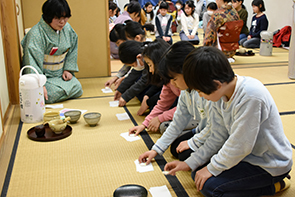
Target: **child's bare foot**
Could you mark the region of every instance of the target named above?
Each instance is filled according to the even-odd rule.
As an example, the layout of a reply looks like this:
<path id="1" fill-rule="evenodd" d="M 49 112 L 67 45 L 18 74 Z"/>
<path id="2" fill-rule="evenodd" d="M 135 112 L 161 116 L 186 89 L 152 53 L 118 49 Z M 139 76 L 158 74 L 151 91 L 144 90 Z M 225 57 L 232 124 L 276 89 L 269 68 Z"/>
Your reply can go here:
<path id="1" fill-rule="evenodd" d="M 137 113 L 137 115 L 141 115 L 150 107 L 145 103 L 147 102 L 142 102 L 141 106 Z"/>

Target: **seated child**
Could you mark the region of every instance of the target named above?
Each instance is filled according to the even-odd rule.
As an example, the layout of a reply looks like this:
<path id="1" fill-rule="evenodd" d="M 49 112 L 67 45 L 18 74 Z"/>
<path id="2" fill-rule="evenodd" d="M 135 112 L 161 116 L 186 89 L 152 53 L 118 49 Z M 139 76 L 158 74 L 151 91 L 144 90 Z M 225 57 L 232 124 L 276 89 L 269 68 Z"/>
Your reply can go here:
<path id="1" fill-rule="evenodd" d="M 155 20 L 156 28 L 156 35 L 155 33 L 156 38 L 162 38 L 162 39 L 170 44 L 172 44 L 172 30 L 171 32 L 172 19 L 173 19 L 171 15 L 167 14 L 168 8 L 168 4 L 164 1 L 160 3 L 159 10 L 160 14 L 157 15 Z"/>
<path id="2" fill-rule="evenodd" d="M 207 11 L 204 13 L 203 18 L 203 26 L 204 34 L 205 36 L 206 29 L 209 21 L 213 14 L 216 9 L 217 11 L 217 4 L 214 2 L 210 2 L 207 6 Z"/>
<path id="3" fill-rule="evenodd" d="M 116 24 L 112 30 L 111 30 L 109 35 L 110 39 L 110 41 L 116 43 L 117 46 L 126 41 L 127 39 L 142 42 L 148 41 L 148 39 L 146 39 L 145 31 L 144 31 L 142 26 L 137 22 L 131 21 L 132 20 L 128 20 L 124 22 L 126 23 L 120 24 Z M 121 69 L 118 72 L 116 76 L 109 80 L 105 83 L 105 86 L 108 87 L 112 86 L 112 84 L 115 84 L 115 90 L 118 87 L 124 78 L 124 75 L 126 75 L 130 69 L 132 67 L 125 65 L 123 65 Z"/>
<path id="4" fill-rule="evenodd" d="M 180 160 L 184 160 L 191 155 L 190 154 L 201 146 L 210 134 L 210 121 L 207 119 L 211 103 L 200 97 L 196 91 L 192 91 L 189 89 L 184 81 L 182 73 L 182 65 L 186 56 L 195 48 L 192 44 L 186 41 L 179 41 L 171 46 L 161 62 L 159 70 L 164 75 L 166 79 L 169 79 L 171 84 L 182 90 L 178 101 L 176 110 L 173 117 L 173 120 L 167 129 L 161 137 L 153 146 L 151 150 L 146 152 L 139 156 L 139 163 L 146 162 L 149 164 L 154 157 L 158 154 L 162 155 L 172 143 L 177 142 L 177 143 L 171 146 L 171 153 Z M 192 118 L 199 123 L 198 127 L 195 129 L 198 133 L 193 139 L 194 132 L 190 131 L 186 132 L 183 131 Z M 187 141 L 179 147 L 178 144 L 182 141 Z M 169 63 L 165 62 L 169 59 Z M 170 64 L 171 61 L 174 64 Z"/>
<path id="5" fill-rule="evenodd" d="M 149 31 L 154 32 L 154 24 L 155 24 L 154 20 L 155 16 L 153 15 L 155 15 L 153 11 L 153 6 L 151 2 L 147 2 L 144 7 L 145 14 L 147 19 L 145 23 L 146 30 Z"/>
<path id="6" fill-rule="evenodd" d="M 77 63 L 78 36 L 67 21 L 71 16 L 71 11 L 66 0 L 52 0 L 44 2 L 42 9 L 43 14 L 40 20 L 26 35 L 21 42 L 23 49 L 23 66 L 28 65 L 32 66 L 41 74 L 45 74 L 47 81 L 43 87 L 44 91 L 45 103 L 54 103 L 63 101 L 72 98 L 80 97 L 83 93 L 81 84 L 74 75 L 74 73 L 79 71 Z M 29 69 L 25 69 L 25 72 L 30 71 Z"/>
<path id="7" fill-rule="evenodd" d="M 265 86 L 259 81 L 254 78 L 235 75 L 225 55 L 219 49 L 212 47 L 199 47 L 188 55 L 183 67 L 183 73 L 186 84 L 191 89 L 198 91 L 200 96 L 208 100 L 212 100 L 212 113 L 210 113 L 211 127 L 211 134 L 207 139 L 202 147 L 192 153 L 190 157 L 183 162 L 175 161 L 166 164 L 164 170 L 169 171 L 169 175 L 174 175 L 178 171 L 187 171 L 192 170 L 192 176 L 195 182 L 197 190 L 201 192 L 205 196 L 257 196 L 272 195 L 290 186 L 290 182 L 287 177 L 292 167 L 292 148 L 290 143 L 284 133 L 283 127 L 277 107 L 271 95 Z"/>
<path id="8" fill-rule="evenodd" d="M 240 40 L 241 40 L 247 37 L 249 33 L 249 31 L 247 25 L 248 13 L 245 6 L 243 5 L 243 1 L 245 0 L 232 0 L 233 7 L 237 10 L 238 13 L 241 20 L 243 20 L 243 27 L 240 34 Z"/>
<path id="9" fill-rule="evenodd" d="M 180 31 L 182 27 L 181 22 L 181 15 L 183 12 L 182 7 L 183 9 L 183 2 L 181 0 L 177 0 L 179 1 L 176 1 L 175 5 L 176 9 L 176 16 L 177 28 L 177 32 L 181 32 Z"/>
<path id="10" fill-rule="evenodd" d="M 195 6 L 193 1 L 191 0 L 190 0 L 185 3 L 184 12 L 181 16 L 182 31 L 179 33 L 180 39 L 184 41 L 188 41 L 195 45 L 198 45 L 199 43 L 199 39 L 197 35 L 198 34 L 197 32 L 199 24 L 199 18 L 198 14 L 195 13 Z"/>
<path id="11" fill-rule="evenodd" d="M 266 16 L 263 12 L 265 11 L 265 8 L 263 0 L 253 0 L 252 3 L 253 12 L 257 14 L 252 17 L 252 21 L 250 31 L 248 37 L 241 40 L 240 39 L 240 43 L 243 47 L 248 48 L 258 48 L 260 47 L 261 37 L 260 35 L 261 31 L 267 30 L 268 26 L 268 20 Z"/>
<path id="12" fill-rule="evenodd" d="M 136 96 L 142 103 L 145 95 L 148 94 L 149 98 L 156 94 L 157 94 L 157 99 L 153 99 L 149 101 L 145 100 L 144 101 L 149 103 L 149 107 L 152 108 L 154 107 L 159 97 L 159 93 L 161 90 L 162 86 L 158 87 L 154 87 L 149 84 L 149 73 L 148 68 L 145 69 L 142 53 L 145 47 L 150 47 L 145 45 L 147 44 L 132 40 L 128 40 L 119 46 L 119 55 L 121 62 L 128 66 L 133 67 L 133 68 L 127 77 L 124 79 L 115 92 L 114 100 L 119 100 L 119 106 L 123 106 L 133 98 Z M 154 40 L 153 44 L 157 44 L 159 48 L 163 46 L 158 40 Z"/>

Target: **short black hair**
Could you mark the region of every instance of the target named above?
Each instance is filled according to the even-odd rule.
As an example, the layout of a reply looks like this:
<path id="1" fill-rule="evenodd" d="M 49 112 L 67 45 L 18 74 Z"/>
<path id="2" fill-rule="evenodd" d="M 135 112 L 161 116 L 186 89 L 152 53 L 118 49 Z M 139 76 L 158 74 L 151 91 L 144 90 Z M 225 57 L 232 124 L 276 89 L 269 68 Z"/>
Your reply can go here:
<path id="1" fill-rule="evenodd" d="M 261 12 L 265 11 L 266 9 L 265 8 L 264 1 L 262 0 L 253 0 L 251 5 L 253 6 L 254 5 L 258 7 Z M 261 8 L 260 6 L 261 4 Z"/>
<path id="2" fill-rule="evenodd" d="M 117 9 L 118 8 L 117 4 L 111 1 L 109 1 L 109 10 L 112 10 L 113 11 Z"/>
<path id="3" fill-rule="evenodd" d="M 213 80 L 217 80 L 222 83 L 226 82 L 227 83 L 231 82 L 234 78 L 235 75 L 230 64 L 227 59 L 227 58 L 222 51 L 215 47 L 209 46 L 204 46 L 198 48 L 194 50 L 186 57 L 183 68 L 183 73 L 184 79 L 189 89 L 193 89 L 198 90 L 208 95 L 212 93 L 217 90 L 217 83 Z"/>
<path id="4" fill-rule="evenodd" d="M 161 77 L 158 72 L 159 63 L 161 60 L 163 55 L 170 45 L 162 39 L 161 38 L 157 38 L 152 42 L 146 42 L 148 43 L 144 45 L 144 49 L 141 56 L 149 58 L 153 63 L 154 65 L 154 74 L 149 73 L 148 78 L 148 83 L 154 85 L 159 86 L 163 84 L 163 81 Z M 145 61 L 144 63 L 147 70 L 148 68 L 148 66 Z"/>
<path id="5" fill-rule="evenodd" d="M 137 15 L 135 16 L 139 16 L 141 12 L 141 6 L 139 2 L 135 1 L 131 1 L 128 5 L 127 10 L 127 12 L 131 14 L 132 13 L 136 13 Z"/>
<path id="6" fill-rule="evenodd" d="M 115 42 L 117 42 L 119 40 L 127 40 L 125 34 L 125 24 L 116 24 L 110 32 L 109 35 L 110 41 Z"/>
<path id="7" fill-rule="evenodd" d="M 208 8 L 212 10 L 217 10 L 218 8 L 216 3 L 214 2 L 210 2 L 207 6 L 207 10 Z"/>
<path id="8" fill-rule="evenodd" d="M 160 3 L 159 9 L 164 9 L 168 10 L 169 6 L 167 2 L 163 1 Z"/>
<path id="9" fill-rule="evenodd" d="M 187 55 L 195 48 L 190 42 L 186 41 L 178 41 L 168 48 L 159 64 L 159 66 L 158 70 L 160 75 L 163 79 L 165 82 L 165 84 L 169 82 L 170 80 L 174 78 L 173 74 L 182 74 L 182 69 L 184 61 Z"/>
<path id="10" fill-rule="evenodd" d="M 128 40 L 119 45 L 119 57 L 122 63 L 127 64 L 131 64 L 135 62 L 136 60 L 137 55 L 142 53 L 143 51 L 143 43 L 132 40 Z"/>
<path id="11" fill-rule="evenodd" d="M 68 4 L 66 0 L 48 0 L 43 4 L 42 9 L 43 16 L 42 14 L 42 16 L 45 22 L 49 24 L 52 22 L 53 18 L 58 17 L 56 18 L 67 17 L 71 17 L 71 11 Z"/>
<path id="12" fill-rule="evenodd" d="M 125 32 L 126 38 L 130 38 L 130 39 L 134 40 L 134 38 L 138 35 L 142 35 L 143 39 L 145 36 L 145 31 L 143 29 L 142 25 L 139 23 L 131 20 L 127 20 L 126 22 L 125 20 L 126 25 L 125 28 Z"/>

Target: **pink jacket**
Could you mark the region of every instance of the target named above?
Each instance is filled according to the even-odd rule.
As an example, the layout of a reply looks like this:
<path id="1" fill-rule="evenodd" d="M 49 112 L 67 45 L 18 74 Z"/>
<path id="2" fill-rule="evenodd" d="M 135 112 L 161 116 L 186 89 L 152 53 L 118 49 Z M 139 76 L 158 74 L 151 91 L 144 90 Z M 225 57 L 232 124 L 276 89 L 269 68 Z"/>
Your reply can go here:
<path id="1" fill-rule="evenodd" d="M 150 114 L 146 117 L 144 122 L 142 124 L 146 126 L 147 127 L 151 119 L 158 116 L 160 122 L 168 121 L 173 119 L 173 116 L 176 109 L 176 107 L 173 108 L 169 110 L 169 109 L 172 105 L 176 99 L 180 94 L 181 91 L 170 83 L 168 84 L 163 86 L 160 96 L 160 98 L 157 103 L 157 104 L 153 109 Z"/>

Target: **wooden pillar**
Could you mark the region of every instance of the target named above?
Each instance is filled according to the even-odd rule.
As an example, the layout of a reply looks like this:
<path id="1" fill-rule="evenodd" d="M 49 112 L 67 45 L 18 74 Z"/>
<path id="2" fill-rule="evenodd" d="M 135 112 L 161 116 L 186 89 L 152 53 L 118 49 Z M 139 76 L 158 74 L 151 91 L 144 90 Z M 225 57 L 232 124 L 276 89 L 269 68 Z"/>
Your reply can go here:
<path id="1" fill-rule="evenodd" d="M 18 83 L 20 67 L 20 57 L 19 46 L 18 31 L 16 13 L 15 4 L 14 0 L 0 0 L 0 16 L 3 44 L 3 48 L 5 59 L 6 71 L 8 83 L 9 99 L 11 104 L 19 104 L 19 96 Z"/>

